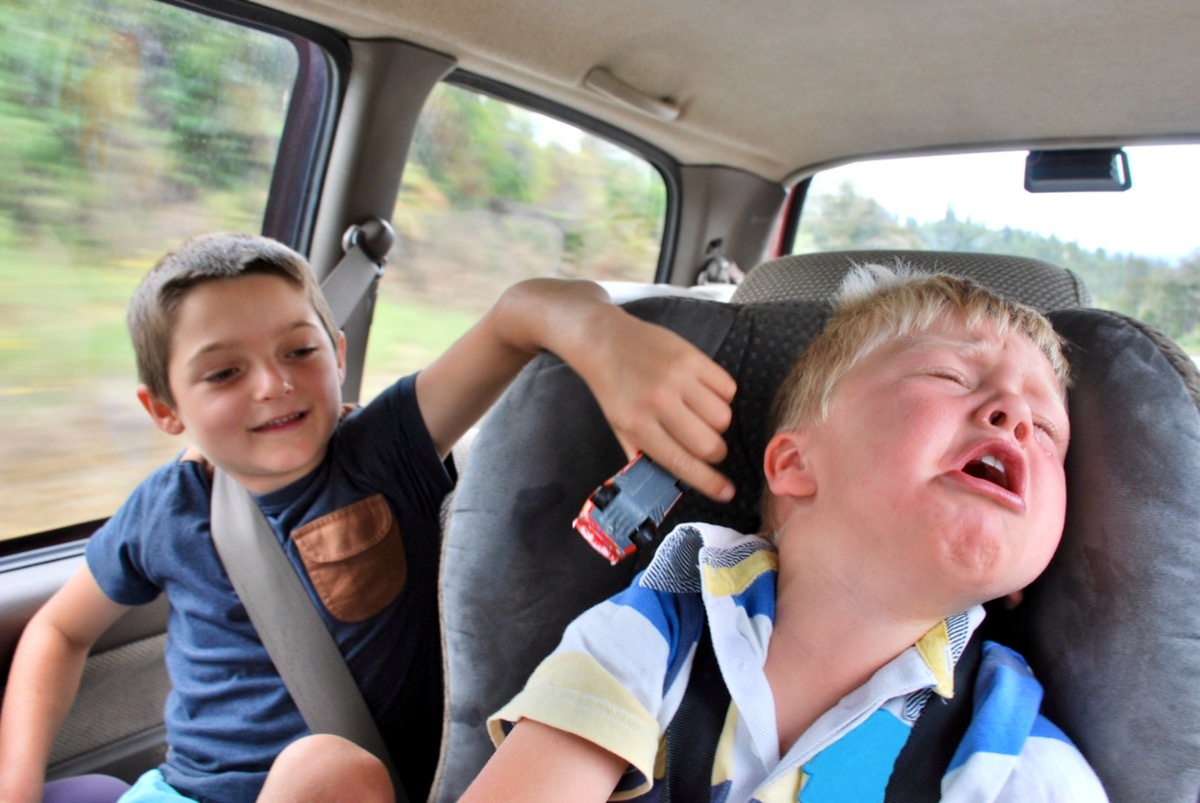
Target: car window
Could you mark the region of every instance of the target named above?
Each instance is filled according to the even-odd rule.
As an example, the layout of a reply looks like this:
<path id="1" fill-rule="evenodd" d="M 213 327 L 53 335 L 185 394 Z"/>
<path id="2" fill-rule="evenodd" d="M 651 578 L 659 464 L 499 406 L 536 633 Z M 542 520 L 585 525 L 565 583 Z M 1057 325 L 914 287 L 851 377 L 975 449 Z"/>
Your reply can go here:
<path id="1" fill-rule="evenodd" d="M 183 448 L 182 440 L 160 434 L 135 399 L 135 368 L 124 321 L 125 306 L 137 282 L 166 249 L 192 234 L 219 229 L 261 231 L 280 137 L 299 70 L 296 45 L 289 38 L 162 3 L 133 0 L 79 3 L 62 0 L 6 0 L 0 11 L 0 173 L 0 419 L 0 540 L 110 516 L 141 478 Z"/>
<path id="2" fill-rule="evenodd" d="M 397 238 L 380 286 L 367 352 L 362 398 L 369 398 L 400 376 L 426 366 L 490 307 L 503 288 L 528 277 L 549 276 L 654 282 L 666 217 L 666 185 L 659 171 L 639 155 L 574 126 L 471 88 L 444 82 L 432 94 L 420 118 L 393 217 Z"/>
<path id="3" fill-rule="evenodd" d="M 820 172 L 812 178 L 793 249 L 795 253 L 860 248 L 911 248 L 1003 253 L 1040 259 L 1073 270 L 1090 290 L 1096 306 L 1129 314 L 1163 330 L 1194 355 L 1200 355 L 1200 232 L 1195 225 L 1194 189 L 1200 181 L 1200 145 L 1162 145 L 1126 148 L 1131 186 L 1126 192 L 1031 193 L 1024 190 L 1025 151 L 865 161 Z"/>

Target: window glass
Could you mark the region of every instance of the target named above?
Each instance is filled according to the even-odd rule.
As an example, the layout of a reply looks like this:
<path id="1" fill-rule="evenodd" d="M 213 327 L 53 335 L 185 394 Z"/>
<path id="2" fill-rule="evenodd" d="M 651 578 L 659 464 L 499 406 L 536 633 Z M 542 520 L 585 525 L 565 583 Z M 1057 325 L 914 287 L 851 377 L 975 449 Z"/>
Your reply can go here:
<path id="1" fill-rule="evenodd" d="M 419 122 L 393 218 L 398 238 L 383 275 L 368 347 L 362 398 L 369 398 L 398 377 L 427 365 L 489 308 L 503 288 L 528 277 L 555 276 L 653 282 L 663 237 L 667 189 L 660 173 L 640 156 L 553 118 L 466 88 L 444 83 L 433 92 Z"/>
<path id="2" fill-rule="evenodd" d="M 1200 229 L 1196 228 L 1194 190 L 1200 180 L 1200 145 L 1126 147 L 1132 188 L 1124 192 L 1031 193 L 1024 190 L 1025 151 L 868 161 L 825 171 L 813 177 L 795 244 L 795 253 L 858 248 L 912 248 L 1004 253 L 1040 259 L 1073 270 L 1090 290 L 1096 306 L 1123 312 L 1160 328 L 1194 355 L 1200 355 Z"/>
<path id="3" fill-rule="evenodd" d="M 0 9 L 0 251 L 0 527 L 3 539 L 109 516 L 143 476 L 178 452 L 185 444 L 158 432 L 135 398 L 136 374 L 124 320 L 125 306 L 136 284 L 162 252 L 192 234 L 219 229 L 260 231 L 276 152 L 298 64 L 295 48 L 284 38 L 147 0 L 5 0 Z"/>

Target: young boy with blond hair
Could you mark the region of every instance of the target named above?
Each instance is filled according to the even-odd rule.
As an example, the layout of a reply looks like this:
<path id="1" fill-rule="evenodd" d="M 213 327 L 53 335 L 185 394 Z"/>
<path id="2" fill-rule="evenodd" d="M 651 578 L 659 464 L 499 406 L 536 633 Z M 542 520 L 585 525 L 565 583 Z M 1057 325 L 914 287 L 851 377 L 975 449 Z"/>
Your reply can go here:
<path id="1" fill-rule="evenodd" d="M 914 275 L 872 266 L 853 270 L 828 324 L 811 342 L 777 394 L 763 464 L 766 481 L 762 535 L 746 535 L 712 524 L 683 524 L 670 533 L 630 588 L 578 617 L 517 696 L 488 722 L 498 750 L 462 800 L 658 800 L 666 733 L 680 706 L 705 630 L 731 700 L 716 749 L 710 786 L 713 801 L 882 801 L 897 759 L 921 710 L 954 695 L 955 665 L 984 616 L 982 602 L 1007 597 L 1012 602 L 1046 567 L 1062 535 L 1066 502 L 1064 464 L 1070 433 L 1065 398 L 1069 377 L 1059 338 L 1045 317 L 962 280 L 943 275 Z M 987 641 L 975 679 L 973 717 L 940 784 L 943 800 L 1104 800 L 1101 784 L 1075 746 L 1039 713 L 1041 688 L 1019 654 Z"/>
<path id="2" fill-rule="evenodd" d="M 454 482 L 444 461 L 454 444 L 540 349 L 552 350 L 580 373 L 626 448 L 644 450 L 716 499 L 732 496 L 732 485 L 707 463 L 721 459 L 735 382 L 682 337 L 628 315 L 591 281 L 531 280 L 511 287 L 475 326 L 426 369 L 400 380 L 362 408 L 347 413 L 341 399 L 345 345 L 306 261 L 288 247 L 264 237 L 218 234 L 192 239 L 160 260 L 135 293 L 127 316 L 141 379 L 137 397 L 160 430 L 190 436 L 193 447 L 146 479 L 87 543 L 86 563 L 29 622 L 14 658 L 0 716 L 0 800 L 40 801 L 50 746 L 70 707 L 89 648 L 127 609 L 167 594 L 171 604 L 165 660 L 172 684 L 164 716 L 170 751 L 160 768 L 147 774 L 122 800 L 256 800 L 341 799 L 389 799 L 391 790 L 380 764 L 332 737 L 310 735 L 228 578 L 209 536 L 213 465 L 251 491 L 337 642 L 391 752 L 409 796 L 423 800 L 438 756 L 442 698 L 437 602 L 440 504 Z M 286 770 L 267 772 L 286 747 Z"/>

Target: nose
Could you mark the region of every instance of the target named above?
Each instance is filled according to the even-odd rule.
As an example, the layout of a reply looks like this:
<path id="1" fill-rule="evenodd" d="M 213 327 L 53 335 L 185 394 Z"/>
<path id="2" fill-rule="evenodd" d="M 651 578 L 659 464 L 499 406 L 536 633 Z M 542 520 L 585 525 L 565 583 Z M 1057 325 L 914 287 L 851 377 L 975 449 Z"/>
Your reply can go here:
<path id="1" fill-rule="evenodd" d="M 285 396 L 291 393 L 294 387 L 290 376 L 283 366 L 272 363 L 262 365 L 259 372 L 259 381 L 258 385 L 260 399 L 270 399 Z"/>
<path id="2" fill-rule="evenodd" d="M 980 417 L 985 425 L 1011 433 L 1019 443 L 1026 443 L 1033 435 L 1032 409 L 1022 396 L 1009 392 L 1001 392 L 984 404 L 980 411 Z"/>

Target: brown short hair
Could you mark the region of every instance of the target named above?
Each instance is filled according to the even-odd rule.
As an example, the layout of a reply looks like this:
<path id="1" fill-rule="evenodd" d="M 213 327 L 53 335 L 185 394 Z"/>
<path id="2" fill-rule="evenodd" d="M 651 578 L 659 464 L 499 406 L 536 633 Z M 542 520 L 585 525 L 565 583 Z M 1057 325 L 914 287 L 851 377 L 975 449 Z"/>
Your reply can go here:
<path id="1" fill-rule="evenodd" d="M 135 291 L 127 310 L 126 321 L 134 346 L 139 380 L 154 394 L 171 405 L 175 403 L 168 381 L 171 335 L 178 307 L 188 292 L 199 284 L 253 274 L 262 274 L 278 276 L 304 291 L 332 341 L 337 344 L 338 328 L 314 274 L 304 257 L 276 240 L 256 235 L 222 232 L 194 237 L 163 256 L 143 279 Z"/>

